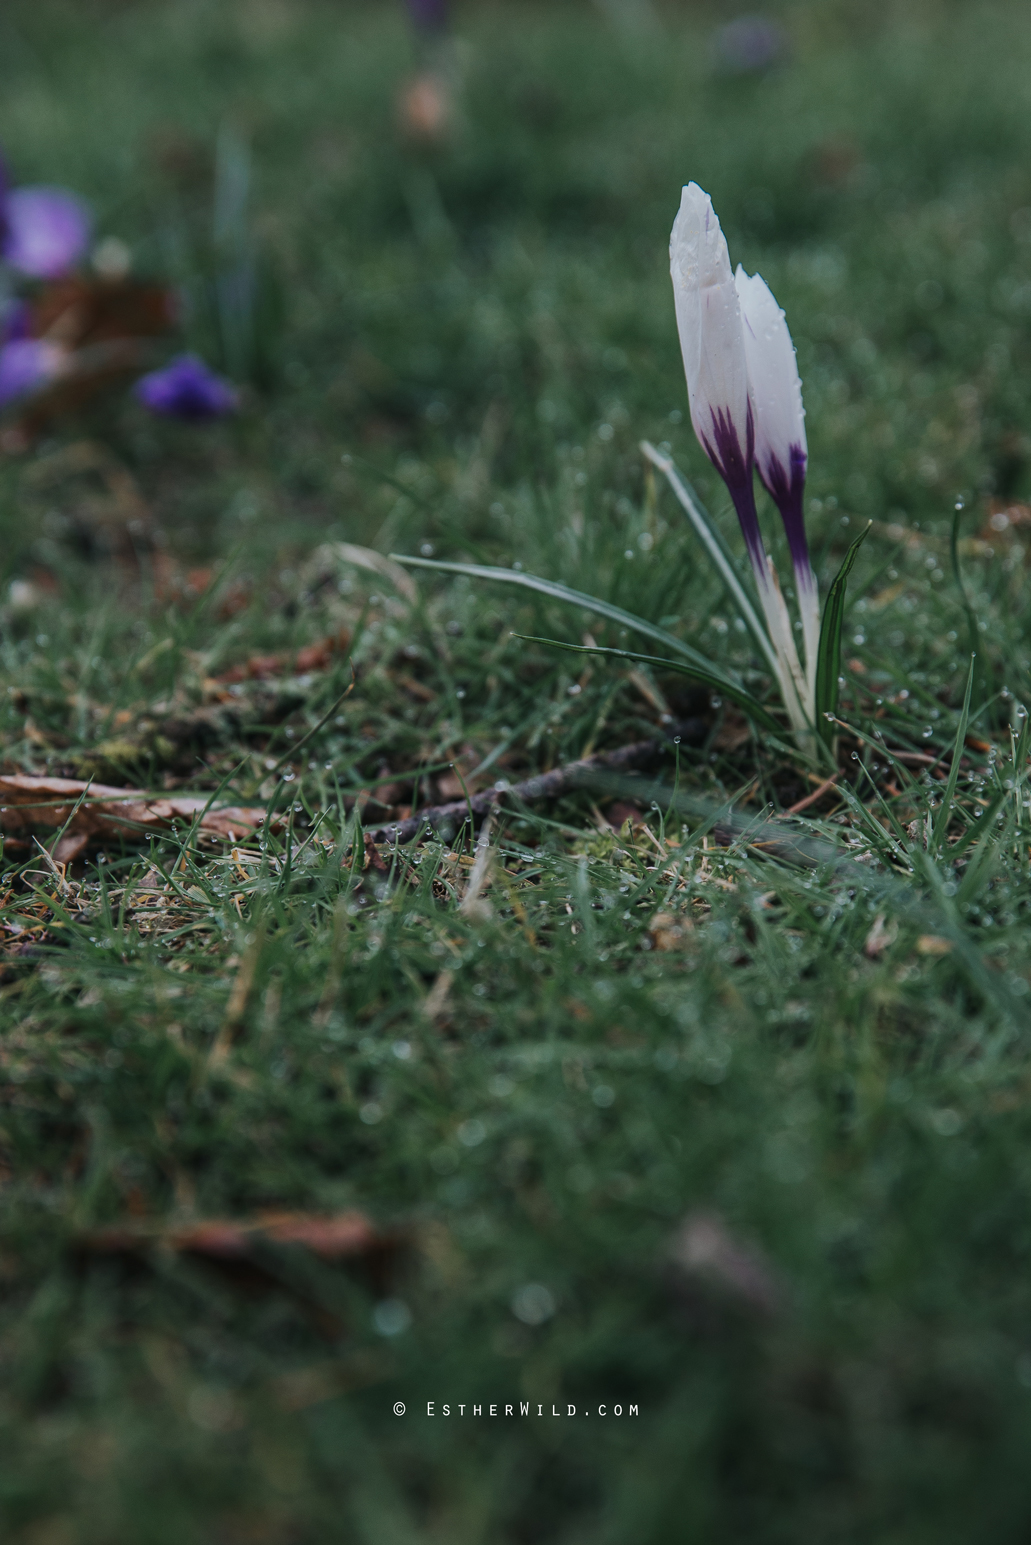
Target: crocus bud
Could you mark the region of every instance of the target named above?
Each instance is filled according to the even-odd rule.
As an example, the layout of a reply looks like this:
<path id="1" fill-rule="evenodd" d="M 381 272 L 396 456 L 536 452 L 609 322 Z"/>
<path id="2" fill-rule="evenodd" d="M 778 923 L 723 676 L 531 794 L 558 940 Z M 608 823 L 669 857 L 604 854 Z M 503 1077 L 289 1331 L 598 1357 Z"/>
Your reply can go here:
<path id="1" fill-rule="evenodd" d="M 754 495 L 753 464 L 756 451 L 756 420 L 740 295 L 732 273 L 727 245 L 708 195 L 693 182 L 683 189 L 681 204 L 671 233 L 670 260 L 679 335 L 688 389 L 692 425 L 705 452 L 726 483 L 736 510 L 774 647 L 781 666 L 781 690 L 793 724 L 805 724 L 801 703 L 808 695 L 783 597 L 761 537 Z"/>
<path id="2" fill-rule="evenodd" d="M 671 233 L 670 262 L 678 326 L 693 427 L 705 451 L 728 484 L 751 476 L 752 431 L 747 368 L 740 314 L 740 304 L 731 269 L 727 244 L 709 198 L 694 182 L 683 189 L 681 205 Z"/>
<path id="3" fill-rule="evenodd" d="M 795 573 L 806 643 L 807 663 L 814 668 L 819 626 L 815 579 L 811 566 L 804 524 L 803 501 L 807 461 L 807 447 L 801 386 L 796 357 L 785 316 L 764 280 L 758 275 L 748 276 L 739 264 L 735 277 L 742 313 L 744 344 L 755 419 L 754 457 L 759 476 L 782 516 Z"/>
<path id="4" fill-rule="evenodd" d="M 744 327 L 744 343 L 755 418 L 755 461 L 761 479 L 779 507 L 793 500 L 800 504 L 807 462 L 807 448 L 801 387 L 794 348 L 783 312 L 760 275 L 748 276 L 739 264 L 735 278 Z"/>
<path id="5" fill-rule="evenodd" d="M 768 584 L 766 559 L 758 524 L 753 489 L 754 423 L 739 297 L 731 268 L 727 244 L 709 197 L 693 182 L 683 189 L 681 204 L 671 233 L 670 262 L 679 335 L 686 377 L 692 425 L 702 447 L 727 484 L 740 521 L 748 552 L 761 589 Z"/>

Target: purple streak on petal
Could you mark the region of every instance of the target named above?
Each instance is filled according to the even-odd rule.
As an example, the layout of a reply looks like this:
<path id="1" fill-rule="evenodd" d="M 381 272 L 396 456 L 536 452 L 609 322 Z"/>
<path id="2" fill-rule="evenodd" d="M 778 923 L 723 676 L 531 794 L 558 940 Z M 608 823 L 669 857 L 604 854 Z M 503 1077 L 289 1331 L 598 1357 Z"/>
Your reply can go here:
<path id="1" fill-rule="evenodd" d="M 239 402 L 238 393 L 230 384 L 217 375 L 197 356 L 187 354 L 176 357 L 167 366 L 143 376 L 135 385 L 135 396 L 152 412 L 159 415 L 199 421 L 221 416 L 235 411 Z"/>
<path id="2" fill-rule="evenodd" d="M 723 409 L 710 409 L 713 427 L 713 441 L 703 440 L 703 448 L 726 483 L 736 510 L 750 560 L 760 586 L 768 585 L 767 560 L 760 530 L 755 500 L 753 479 L 754 425 L 751 402 L 748 403 L 746 425 L 746 445 L 742 449 L 736 427 Z"/>
<path id="3" fill-rule="evenodd" d="M 408 11 L 413 25 L 416 30 L 423 33 L 439 33 L 447 28 L 448 10 L 447 0 L 407 0 Z"/>
<path id="4" fill-rule="evenodd" d="M 798 445 L 791 445 L 789 452 L 790 467 L 786 470 L 778 459 L 772 459 L 766 468 L 759 467 L 759 475 L 782 517 L 797 581 L 800 587 L 815 588 L 805 529 L 803 501 L 807 462 L 806 452 Z"/>
<path id="5" fill-rule="evenodd" d="M 53 377 L 59 352 L 55 345 L 40 340 L 23 338 L 7 342 L 0 349 L 0 406 L 27 395 Z"/>
<path id="6" fill-rule="evenodd" d="M 30 278 L 57 279 L 72 270 L 86 249 L 90 238 L 92 221 L 87 207 L 75 196 L 61 189 L 41 187 L 22 187 L 8 194 L 4 202 L 6 228 L 3 235 L 2 257 L 13 267 Z"/>
<path id="7" fill-rule="evenodd" d="M 706 440 L 703 447 L 729 486 L 746 482 L 750 485 L 752 481 L 752 466 L 754 454 L 754 423 L 750 401 L 747 408 L 745 434 L 745 447 L 741 446 L 737 427 L 726 409 L 710 407 L 713 434 L 711 443 Z"/>

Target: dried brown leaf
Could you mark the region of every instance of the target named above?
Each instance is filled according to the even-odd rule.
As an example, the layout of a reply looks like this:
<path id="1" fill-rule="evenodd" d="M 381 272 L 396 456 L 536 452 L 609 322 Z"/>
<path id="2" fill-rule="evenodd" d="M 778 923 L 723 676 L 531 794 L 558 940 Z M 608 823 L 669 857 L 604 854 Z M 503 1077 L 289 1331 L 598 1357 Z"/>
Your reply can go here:
<path id="1" fill-rule="evenodd" d="M 226 806 L 207 809 L 211 796 L 206 794 L 152 795 L 143 790 L 119 788 L 80 780 L 22 775 L 0 775 L 0 831 L 14 833 L 40 828 L 68 827 L 53 857 L 59 864 L 78 854 L 91 839 L 107 839 L 170 830 L 176 822 L 191 823 L 200 815 L 199 830 L 209 836 L 235 840 L 262 825 L 267 816 L 264 808 Z"/>
<path id="2" fill-rule="evenodd" d="M 234 684 L 249 680 L 265 680 L 287 675 L 303 675 L 328 668 L 346 654 L 350 644 L 350 633 L 344 628 L 336 633 L 298 650 L 251 656 L 244 662 L 217 674 L 212 680 L 220 684 Z"/>

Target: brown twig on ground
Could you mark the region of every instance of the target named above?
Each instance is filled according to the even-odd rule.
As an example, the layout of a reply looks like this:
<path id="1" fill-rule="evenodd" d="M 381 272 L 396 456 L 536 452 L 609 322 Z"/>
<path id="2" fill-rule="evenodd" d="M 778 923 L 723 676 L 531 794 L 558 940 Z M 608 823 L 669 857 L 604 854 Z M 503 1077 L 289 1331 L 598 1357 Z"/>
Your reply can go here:
<path id="1" fill-rule="evenodd" d="M 786 809 L 782 814 L 787 815 L 798 814 L 811 806 L 834 787 L 841 774 L 840 770 L 825 780 L 812 792 Z"/>
<path id="2" fill-rule="evenodd" d="M 599 753 L 511 785 L 502 783 L 469 798 L 423 809 L 405 820 L 369 828 L 368 835 L 376 842 L 408 843 L 426 829 L 455 828 L 470 817 L 477 822 L 507 800 L 528 804 L 543 800 L 553 800 L 588 782 L 597 774 L 635 771 L 646 767 L 673 749 L 674 737 L 684 744 L 697 746 L 703 742 L 710 726 L 704 720 L 694 718 L 670 724 L 664 737 L 639 742 L 608 752 Z"/>

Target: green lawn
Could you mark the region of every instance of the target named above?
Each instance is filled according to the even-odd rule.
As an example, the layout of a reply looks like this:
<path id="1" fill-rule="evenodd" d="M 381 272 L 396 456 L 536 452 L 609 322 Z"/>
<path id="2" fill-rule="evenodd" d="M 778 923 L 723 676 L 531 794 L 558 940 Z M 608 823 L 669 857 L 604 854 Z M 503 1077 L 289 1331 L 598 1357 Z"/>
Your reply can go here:
<path id="1" fill-rule="evenodd" d="M 143 273 L 204 287 L 216 145 L 251 162 L 250 228 L 261 254 L 260 348 L 235 360 L 247 397 L 238 418 L 203 428 L 153 420 L 123 391 L 53 423 L 27 452 L 0 458 L 2 775 L 47 774 L 279 810 L 247 840 L 108 834 L 59 875 L 24 831 L 5 844 L 0 910 L 0 1515 L 11 1545 L 643 1545 L 1024 1542 L 1031 1526 L 1031 1133 L 1028 733 L 1031 692 L 1031 28 L 1022 0 L 805 0 L 770 8 L 791 37 L 790 58 L 769 73 L 735 77 L 714 64 L 715 5 L 456 4 L 454 129 L 441 145 L 412 145 L 397 129 L 396 99 L 415 59 L 401 6 L 382 0 L 7 0 L 0 10 L 0 139 L 17 180 L 76 187 Z M 691 434 L 665 252 L 682 182 L 711 192 L 734 258 L 767 278 L 793 327 L 809 414 L 809 529 L 824 593 L 854 535 L 874 522 L 849 584 L 839 785 L 786 824 L 778 815 L 817 787 L 796 758 L 679 677 L 523 642 L 513 634 L 620 644 L 617 628 L 539 597 L 428 571 L 359 567 L 338 546 L 523 567 L 652 618 L 774 696 L 670 492 L 646 475 L 637 442 L 666 443 L 738 551 L 734 512 Z M 374 821 L 668 732 L 666 715 L 691 724 L 655 768 L 502 815 L 479 896 L 467 826 L 401 850 L 360 839 Z M 201 306 L 184 321 L 189 342 L 232 367 L 232 345 Z M 974 645 L 971 718 L 950 809 L 941 809 Z M 233 1255 L 197 1233 L 211 1219 L 236 1229 Z"/>

